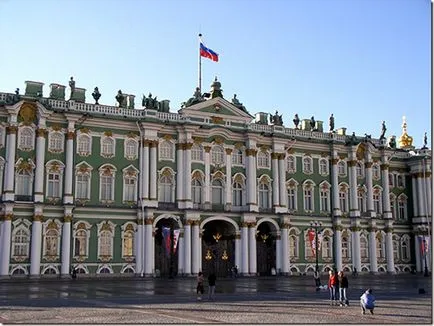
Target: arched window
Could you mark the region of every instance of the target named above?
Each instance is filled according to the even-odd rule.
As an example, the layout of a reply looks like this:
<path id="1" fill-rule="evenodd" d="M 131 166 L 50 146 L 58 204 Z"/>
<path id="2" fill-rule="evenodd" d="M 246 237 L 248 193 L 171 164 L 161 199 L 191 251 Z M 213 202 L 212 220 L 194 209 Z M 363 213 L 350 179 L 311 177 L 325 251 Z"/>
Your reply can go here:
<path id="1" fill-rule="evenodd" d="M 347 175 L 347 171 L 346 162 L 341 160 L 341 161 L 338 162 L 338 173 L 339 177 L 345 177 Z"/>
<path id="2" fill-rule="evenodd" d="M 330 202 L 330 186 L 327 182 L 323 182 L 320 186 L 320 211 L 325 212 L 329 212 L 331 211 Z"/>
<path id="3" fill-rule="evenodd" d="M 193 144 L 191 152 L 191 157 L 192 161 L 197 161 L 202 162 L 203 160 L 203 150 L 201 146 L 197 144 Z"/>
<path id="4" fill-rule="evenodd" d="M 364 167 L 362 163 L 361 162 L 357 162 L 356 165 L 356 174 L 357 178 L 363 178 L 364 176 Z"/>
<path id="5" fill-rule="evenodd" d="M 380 178 L 380 167 L 378 163 L 374 163 L 372 166 L 372 176 L 374 180 L 379 180 Z"/>
<path id="6" fill-rule="evenodd" d="M 125 258 L 129 258 L 133 256 L 134 256 L 134 244 L 135 246 L 134 239 L 134 229 L 133 225 L 129 223 L 129 224 L 126 225 L 125 230 L 122 234 L 122 257 Z"/>
<path id="7" fill-rule="evenodd" d="M 44 256 L 58 256 L 59 240 L 59 234 L 57 230 L 53 229 L 50 229 L 46 232 L 45 237 L 45 251 Z"/>
<path id="8" fill-rule="evenodd" d="M 267 183 L 263 182 L 262 181 L 259 185 L 259 208 L 261 208 L 265 209 L 270 208 L 269 195 L 269 186 Z"/>
<path id="9" fill-rule="evenodd" d="M 211 150 L 211 162 L 215 165 L 222 165 L 224 162 L 224 151 L 222 147 L 220 146 L 213 146 Z"/>
<path id="10" fill-rule="evenodd" d="M 297 209 L 297 184 L 294 182 L 290 182 L 287 187 L 288 206 L 288 209 L 291 211 L 296 211 Z"/>
<path id="11" fill-rule="evenodd" d="M 345 234 L 345 235 L 342 236 L 342 244 L 341 242 L 342 248 L 342 258 L 347 259 L 351 258 L 351 254 L 349 236 Z"/>
<path id="12" fill-rule="evenodd" d="M 303 160 L 303 173 L 308 174 L 309 174 L 313 173 L 312 158 L 310 157 L 304 157 Z"/>
<path id="13" fill-rule="evenodd" d="M 111 256 L 112 239 L 113 239 L 111 232 L 107 230 L 103 230 L 105 231 L 101 231 L 99 237 L 99 256 Z"/>
<path id="14" fill-rule="evenodd" d="M 223 188 L 222 181 L 219 179 L 214 179 L 212 182 L 212 203 L 215 204 L 223 204 Z"/>
<path id="15" fill-rule="evenodd" d="M 13 256 L 16 257 L 28 257 L 29 255 L 29 247 L 30 233 L 28 229 L 20 228 L 14 233 L 13 240 Z"/>
<path id="16" fill-rule="evenodd" d="M 21 169 L 17 171 L 16 178 L 16 185 L 15 194 L 19 196 L 31 196 L 32 194 L 33 182 L 33 174 L 31 170 L 25 169 Z"/>
<path id="17" fill-rule="evenodd" d="M 291 155 L 288 155 L 286 162 L 287 162 L 287 172 L 290 173 L 295 173 L 296 171 L 296 160 L 295 156 Z"/>
<path id="18" fill-rule="evenodd" d="M 74 256 L 87 256 L 87 244 L 88 238 L 87 233 L 84 229 L 80 229 L 76 231 L 74 238 Z"/>
<path id="19" fill-rule="evenodd" d="M 411 257 L 410 255 L 410 251 L 409 238 L 406 236 L 405 236 L 401 238 L 401 256 L 403 261 L 406 262 L 410 261 Z"/>
<path id="20" fill-rule="evenodd" d="M 322 257 L 326 259 L 328 259 L 332 258 L 332 240 L 330 236 L 328 235 L 326 235 L 322 237 L 322 239 L 321 244 L 319 241 L 319 245 L 322 252 Z"/>
<path id="21" fill-rule="evenodd" d="M 340 186 L 339 191 L 339 198 L 340 208 L 342 212 L 348 212 L 348 187 L 344 184 Z"/>
<path id="22" fill-rule="evenodd" d="M 242 165 L 244 164 L 243 155 L 243 151 L 242 153 L 241 149 L 235 149 L 232 154 L 232 164 L 237 165 Z"/>
<path id="23" fill-rule="evenodd" d="M 376 244 L 376 248 L 377 258 L 380 259 L 385 259 L 385 241 L 384 236 L 380 233 L 378 233 L 376 239 L 377 239 Z"/>
<path id="24" fill-rule="evenodd" d="M 398 174 L 397 177 L 397 187 L 402 188 L 406 187 L 405 186 L 405 176 L 402 174 Z"/>
<path id="25" fill-rule="evenodd" d="M 269 168 L 270 166 L 269 153 L 263 151 L 259 151 L 257 155 L 257 160 L 258 168 Z"/>
<path id="26" fill-rule="evenodd" d="M 77 143 L 77 153 L 82 156 L 86 156 L 90 155 L 91 151 L 91 137 L 88 135 L 86 134 L 82 134 L 78 136 Z"/>
<path id="27" fill-rule="evenodd" d="M 298 237 L 295 235 L 290 235 L 289 238 L 289 252 L 290 260 L 298 258 L 299 254 Z"/>
<path id="28" fill-rule="evenodd" d="M 363 187 L 359 187 L 357 190 L 357 193 L 358 207 L 361 213 L 367 212 L 366 211 L 366 193 Z"/>
<path id="29" fill-rule="evenodd" d="M 160 159 L 163 160 L 173 160 L 174 158 L 173 144 L 171 142 L 167 141 L 162 141 L 164 142 L 160 143 L 159 150 Z"/>
<path id="30" fill-rule="evenodd" d="M 304 210 L 308 212 L 310 212 L 314 210 L 314 202 L 313 185 L 310 183 L 306 183 L 304 186 L 303 190 L 304 196 Z"/>
<path id="31" fill-rule="evenodd" d="M 193 204 L 201 204 L 202 202 L 202 184 L 200 180 L 196 178 L 192 180 L 192 196 Z"/>
<path id="32" fill-rule="evenodd" d="M 399 259 L 399 242 L 396 238 L 392 240 L 393 244 L 393 255 L 394 261 L 400 260 Z"/>
<path id="33" fill-rule="evenodd" d="M 392 215 L 392 218 L 395 219 L 397 218 L 396 211 L 396 198 L 395 194 L 391 193 L 390 193 L 389 197 L 390 203 L 390 207 Z"/>
<path id="34" fill-rule="evenodd" d="M 138 148 L 138 143 L 136 140 L 129 138 L 131 139 L 126 139 L 124 142 L 124 155 L 126 159 L 132 160 L 137 158 Z"/>
<path id="35" fill-rule="evenodd" d="M 321 158 L 319 161 L 319 173 L 322 175 L 328 175 L 328 171 L 329 169 L 328 164 L 328 160 L 324 158 Z"/>
<path id="36" fill-rule="evenodd" d="M 113 138 L 109 137 L 104 137 L 101 142 L 101 156 L 106 157 L 113 157 L 115 153 L 115 141 Z"/>
<path id="37" fill-rule="evenodd" d="M 19 144 L 18 148 L 25 151 L 32 150 L 34 147 L 34 141 L 35 137 L 34 130 L 30 127 L 23 127 L 19 129 Z"/>
<path id="38" fill-rule="evenodd" d="M 234 182 L 232 187 L 233 189 L 233 200 L 232 202 L 233 206 L 243 206 L 243 185 L 239 182 Z"/>
<path id="39" fill-rule="evenodd" d="M 406 220 L 408 219 L 407 212 L 407 196 L 406 196 L 403 194 L 401 194 L 398 198 L 398 219 L 401 220 Z"/>
<path id="40" fill-rule="evenodd" d="M 395 175 L 393 173 L 389 173 L 388 176 L 389 187 L 392 188 L 395 186 Z"/>
<path id="41" fill-rule="evenodd" d="M 362 260 L 368 258 L 368 251 L 369 249 L 367 239 L 365 236 L 360 236 L 360 255 Z"/>
<path id="42" fill-rule="evenodd" d="M 90 199 L 90 193 L 91 169 L 88 167 L 84 167 L 86 166 L 82 165 L 76 168 L 76 181 L 75 194 L 75 198 L 80 200 L 89 199 Z"/>
<path id="43" fill-rule="evenodd" d="M 169 203 L 173 202 L 172 194 L 173 182 L 173 177 L 170 175 L 163 175 L 160 177 L 159 184 L 159 201 Z"/>
<path id="44" fill-rule="evenodd" d="M 382 197 L 381 199 L 382 194 L 381 189 L 377 187 L 374 187 L 373 194 L 373 198 L 374 210 L 377 214 L 381 214 L 382 212 Z"/>
<path id="45" fill-rule="evenodd" d="M 62 152 L 63 151 L 64 139 L 64 135 L 60 132 L 51 132 L 50 134 L 49 132 L 48 147 L 48 151 L 56 153 Z"/>
<path id="46" fill-rule="evenodd" d="M 109 166 L 104 166 L 100 168 L 100 201 L 113 201 L 114 197 L 115 173 L 113 168 Z"/>
<path id="47" fill-rule="evenodd" d="M 123 200 L 126 201 L 132 202 L 137 200 L 137 195 L 136 197 L 137 191 L 137 176 L 136 174 L 128 173 L 128 171 L 124 171 L 123 182 L 124 180 L 124 193 Z"/>

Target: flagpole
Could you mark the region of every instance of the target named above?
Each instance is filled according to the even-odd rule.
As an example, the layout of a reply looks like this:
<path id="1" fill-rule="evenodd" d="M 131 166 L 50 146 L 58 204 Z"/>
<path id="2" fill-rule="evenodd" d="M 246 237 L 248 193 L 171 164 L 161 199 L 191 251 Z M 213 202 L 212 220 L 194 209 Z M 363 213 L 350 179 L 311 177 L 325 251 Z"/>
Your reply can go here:
<path id="1" fill-rule="evenodd" d="M 199 34 L 199 60 L 198 71 L 199 69 L 198 76 L 198 84 L 199 90 L 201 93 L 201 61 L 200 46 L 202 34 L 200 32 Z"/>

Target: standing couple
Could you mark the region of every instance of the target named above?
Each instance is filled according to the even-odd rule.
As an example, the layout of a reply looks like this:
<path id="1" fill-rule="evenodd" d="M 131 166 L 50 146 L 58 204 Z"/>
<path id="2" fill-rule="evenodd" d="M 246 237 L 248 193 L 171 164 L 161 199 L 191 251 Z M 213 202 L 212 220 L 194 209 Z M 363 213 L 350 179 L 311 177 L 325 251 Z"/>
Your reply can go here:
<path id="1" fill-rule="evenodd" d="M 329 273 L 328 287 L 330 292 L 331 305 L 349 306 L 349 301 L 347 297 L 348 282 L 348 278 L 344 275 L 343 271 L 339 272 L 330 270 Z"/>
<path id="2" fill-rule="evenodd" d="M 214 273 L 210 273 L 208 277 L 209 290 L 208 295 L 208 299 L 210 300 L 214 300 L 215 290 L 216 280 L 216 276 Z M 199 272 L 197 278 L 197 285 L 196 289 L 197 295 L 197 300 L 202 300 L 202 296 L 204 292 L 204 277 L 202 272 Z"/>

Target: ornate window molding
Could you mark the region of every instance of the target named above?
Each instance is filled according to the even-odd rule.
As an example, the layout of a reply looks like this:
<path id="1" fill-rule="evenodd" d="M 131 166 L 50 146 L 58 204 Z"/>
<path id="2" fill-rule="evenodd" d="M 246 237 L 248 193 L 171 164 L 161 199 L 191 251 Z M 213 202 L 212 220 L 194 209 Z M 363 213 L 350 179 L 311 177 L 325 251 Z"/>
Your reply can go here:
<path id="1" fill-rule="evenodd" d="M 341 177 L 346 177 L 347 175 L 347 164 L 344 160 L 340 160 L 337 164 L 338 172 L 338 176 Z"/>
<path id="2" fill-rule="evenodd" d="M 192 188 L 191 190 L 193 205 L 194 208 L 198 209 L 203 202 L 203 194 L 204 176 L 203 172 L 199 170 L 195 170 L 192 174 L 191 186 Z"/>
<path id="3" fill-rule="evenodd" d="M 64 141 L 65 137 L 63 133 L 59 131 L 50 131 L 48 134 L 48 152 L 53 153 L 62 153 L 64 150 Z"/>
<path id="4" fill-rule="evenodd" d="M 88 258 L 89 252 L 89 244 L 91 224 L 85 221 L 77 221 L 73 227 L 73 257 L 77 262 L 82 262 Z"/>
<path id="5" fill-rule="evenodd" d="M 195 162 L 201 162 L 201 164 L 204 160 L 203 155 L 203 147 L 199 144 L 194 143 L 192 146 L 191 153 L 191 160 Z"/>
<path id="6" fill-rule="evenodd" d="M 267 175 L 262 175 L 258 180 L 257 188 L 258 190 L 257 194 L 258 198 L 258 207 L 261 209 L 270 209 L 271 207 L 272 199 L 271 180 L 269 176 Z"/>
<path id="7" fill-rule="evenodd" d="M 312 157 L 308 156 L 306 156 L 302 158 L 303 166 L 302 164 L 303 169 L 303 173 L 309 175 L 313 173 L 313 161 Z"/>
<path id="8" fill-rule="evenodd" d="M 320 158 L 318 161 L 319 173 L 320 175 L 325 176 L 329 175 L 329 160 L 324 158 Z"/>
<path id="9" fill-rule="evenodd" d="M 89 164 L 85 162 L 80 162 L 82 163 L 77 164 L 75 168 L 75 197 L 76 201 L 83 202 L 83 203 L 90 200 L 91 186 L 91 176 L 93 168 Z"/>
<path id="10" fill-rule="evenodd" d="M 77 154 L 81 156 L 89 156 L 92 152 L 92 138 L 90 135 L 83 133 L 84 134 L 79 134 L 77 137 Z"/>
<path id="11" fill-rule="evenodd" d="M 126 138 L 124 141 L 124 157 L 128 160 L 133 160 L 137 159 L 138 155 L 138 142 L 136 139 L 130 138 Z"/>
<path id="12" fill-rule="evenodd" d="M 299 184 L 298 183 L 295 179 L 291 178 L 286 182 L 287 194 L 287 206 L 290 213 L 292 213 L 298 210 L 298 188 Z"/>
<path id="13" fill-rule="evenodd" d="M 110 158 L 115 157 L 115 151 L 116 145 L 115 147 L 116 141 L 115 143 L 115 138 L 111 136 L 103 136 L 101 139 L 101 145 L 100 152 L 102 157 L 106 158 Z"/>
<path id="14" fill-rule="evenodd" d="M 113 246 L 115 229 L 116 225 L 109 221 L 103 221 L 97 225 L 98 239 L 98 250 L 97 255 L 99 260 L 103 262 L 107 262 L 113 259 Z"/>
<path id="15" fill-rule="evenodd" d="M 110 164 L 105 164 L 99 168 L 99 201 L 105 204 L 109 204 L 114 202 L 115 194 L 115 175 L 117 170 L 116 167 Z"/>
<path id="16" fill-rule="evenodd" d="M 314 189 L 316 185 L 312 180 L 308 179 L 309 180 L 304 181 L 302 186 L 303 188 L 303 203 L 304 203 L 303 207 L 305 212 L 309 213 L 313 213 L 314 209 L 314 202 L 315 204 L 314 197 Z"/>
<path id="17" fill-rule="evenodd" d="M 62 198 L 63 182 L 63 177 L 65 166 L 61 161 L 55 160 L 51 160 L 46 163 L 45 167 L 46 171 L 46 198 L 50 201 L 54 201 L 58 200 Z"/>
<path id="18" fill-rule="evenodd" d="M 22 262 L 26 260 L 30 257 L 29 252 L 30 254 L 30 248 L 31 232 L 30 228 L 31 226 L 31 222 L 27 220 L 23 219 L 18 219 L 12 222 L 13 230 L 11 236 L 12 243 L 11 246 L 11 259 L 16 262 Z"/>
<path id="19" fill-rule="evenodd" d="M 246 178 L 242 173 L 238 173 L 233 176 L 232 181 L 233 181 L 232 186 L 232 205 L 233 209 L 235 207 L 239 208 L 243 207 L 246 203 Z"/>
<path id="20" fill-rule="evenodd" d="M 43 223 L 43 248 L 42 252 L 43 258 L 48 261 L 56 261 L 60 256 L 60 249 L 61 229 L 62 225 L 59 220 L 55 219 L 56 220 L 50 219 Z"/>
<path id="21" fill-rule="evenodd" d="M 331 212 L 331 196 L 330 192 L 331 186 L 327 181 L 324 181 L 319 184 L 320 211 L 328 213 Z"/>
<path id="22" fill-rule="evenodd" d="M 133 262 L 134 258 L 135 258 L 134 254 L 135 242 L 136 241 L 135 236 L 137 230 L 137 226 L 135 223 L 131 222 L 126 222 L 128 223 L 124 223 L 121 227 L 122 247 L 122 259 L 126 260 L 128 262 Z"/>
<path id="23" fill-rule="evenodd" d="M 24 151 L 29 151 L 34 150 L 35 146 L 35 132 L 33 128 L 29 126 L 20 126 L 18 132 L 18 149 Z"/>
<path id="24" fill-rule="evenodd" d="M 292 174 L 297 172 L 296 163 L 296 157 L 293 155 L 288 155 L 286 159 L 287 167 L 287 172 Z"/>
<path id="25" fill-rule="evenodd" d="M 225 165 L 225 152 L 223 147 L 219 145 L 214 145 L 211 149 L 211 154 L 210 152 L 211 159 L 211 163 L 217 167 Z"/>
<path id="26" fill-rule="evenodd" d="M 34 172 L 35 166 L 34 162 L 30 158 L 26 159 L 20 158 L 15 165 L 15 195 L 20 196 L 32 196 L 33 192 Z"/>
<path id="27" fill-rule="evenodd" d="M 175 179 L 175 172 L 169 167 L 165 167 L 159 171 L 158 190 L 158 201 L 160 202 L 171 203 L 175 202 L 175 188 L 176 184 Z"/>
<path id="28" fill-rule="evenodd" d="M 159 159 L 162 160 L 169 161 L 173 161 L 175 160 L 174 149 L 174 144 L 172 141 L 166 140 L 162 140 L 159 145 Z"/>
<path id="29" fill-rule="evenodd" d="M 123 176 L 123 202 L 126 203 L 134 204 L 137 200 L 137 189 L 139 172 L 137 168 L 136 168 L 132 165 L 128 166 L 122 170 Z"/>
<path id="30" fill-rule="evenodd" d="M 243 150 L 239 148 L 235 148 L 233 152 L 232 153 L 232 164 L 236 166 L 243 166 L 244 164 L 244 157 Z"/>

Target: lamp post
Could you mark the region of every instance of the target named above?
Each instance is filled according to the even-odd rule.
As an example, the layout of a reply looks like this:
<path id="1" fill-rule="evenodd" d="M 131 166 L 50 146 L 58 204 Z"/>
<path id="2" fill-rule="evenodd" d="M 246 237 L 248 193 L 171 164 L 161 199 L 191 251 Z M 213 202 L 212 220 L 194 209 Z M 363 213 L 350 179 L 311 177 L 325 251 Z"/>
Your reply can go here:
<path id="1" fill-rule="evenodd" d="M 142 279 L 144 277 L 145 263 L 145 238 L 144 240 L 145 232 L 145 222 L 144 209 L 145 203 L 142 199 L 141 201 L 141 205 L 142 219 L 142 228 L 141 237 L 142 259 L 142 266 L 141 275 Z"/>
<path id="2" fill-rule="evenodd" d="M 426 230 L 427 232 L 427 227 L 423 225 L 419 225 L 418 228 L 419 231 L 422 235 L 422 243 L 420 247 L 421 251 L 423 250 L 422 255 L 423 253 L 424 263 L 424 276 L 427 277 L 429 276 L 429 272 L 427 262 L 427 245 L 425 235 Z"/>
<path id="3" fill-rule="evenodd" d="M 315 271 L 318 272 L 319 268 L 319 264 L 318 259 L 319 261 L 318 252 L 318 231 L 319 233 L 318 229 L 321 227 L 321 223 L 317 221 L 311 221 L 310 224 L 315 233 L 315 263 L 316 261 Z"/>

